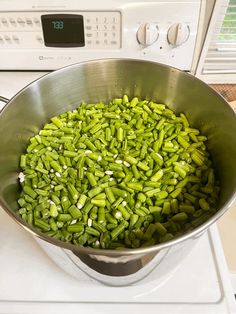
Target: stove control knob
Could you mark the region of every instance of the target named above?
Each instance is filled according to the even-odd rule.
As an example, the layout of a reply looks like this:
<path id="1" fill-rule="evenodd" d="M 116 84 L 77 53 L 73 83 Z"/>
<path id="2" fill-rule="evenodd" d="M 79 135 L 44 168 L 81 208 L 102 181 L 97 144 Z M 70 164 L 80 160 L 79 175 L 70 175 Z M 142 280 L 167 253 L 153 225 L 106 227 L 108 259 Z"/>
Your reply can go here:
<path id="1" fill-rule="evenodd" d="M 141 24 L 137 32 L 137 40 L 139 43 L 140 44 L 145 47 L 152 45 L 158 38 L 159 34 L 157 25 L 152 24 L 148 23 L 144 23 L 146 24 Z"/>
<path id="2" fill-rule="evenodd" d="M 187 41 L 189 37 L 190 33 L 190 31 L 189 26 L 183 23 L 176 23 L 172 25 L 171 25 L 169 29 L 167 34 L 168 42 L 172 45 L 176 47 L 181 45 Z"/>

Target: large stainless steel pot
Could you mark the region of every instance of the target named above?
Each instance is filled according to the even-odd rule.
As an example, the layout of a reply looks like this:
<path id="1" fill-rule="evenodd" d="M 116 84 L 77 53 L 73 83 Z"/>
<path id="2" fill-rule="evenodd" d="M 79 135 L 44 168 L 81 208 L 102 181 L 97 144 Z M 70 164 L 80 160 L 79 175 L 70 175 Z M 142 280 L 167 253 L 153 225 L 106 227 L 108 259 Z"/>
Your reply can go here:
<path id="1" fill-rule="evenodd" d="M 173 68 L 157 63 L 127 59 L 108 59 L 81 63 L 66 67 L 51 73 L 30 84 L 11 99 L 0 114 L 0 204 L 9 215 L 20 225 L 39 239 L 40 243 L 52 258 L 63 268 L 78 277 L 80 268 L 94 278 L 110 285 L 124 285 L 132 283 L 143 278 L 155 267 L 160 267 L 160 277 L 178 264 L 193 245 L 198 237 L 228 209 L 236 198 L 236 121 L 235 114 L 226 101 L 207 85 L 190 75 Z M 35 134 L 50 117 L 75 108 L 82 102 L 106 102 L 125 93 L 130 96 L 137 96 L 143 99 L 151 99 L 164 103 L 176 112 L 185 112 L 192 125 L 207 135 L 209 139 L 208 148 L 212 155 L 221 183 L 221 192 L 218 212 L 205 223 L 189 233 L 174 240 L 147 248 L 121 250 L 101 250 L 78 247 L 50 238 L 27 225 L 16 213 L 19 184 L 18 186 L 19 157 L 26 147 L 28 139 Z"/>

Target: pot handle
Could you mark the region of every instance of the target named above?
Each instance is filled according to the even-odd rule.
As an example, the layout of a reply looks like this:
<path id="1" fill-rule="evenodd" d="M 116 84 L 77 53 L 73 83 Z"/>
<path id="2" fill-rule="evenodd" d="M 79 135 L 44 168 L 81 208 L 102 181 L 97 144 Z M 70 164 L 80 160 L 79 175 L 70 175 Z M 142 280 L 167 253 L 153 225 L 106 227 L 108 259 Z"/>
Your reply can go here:
<path id="1" fill-rule="evenodd" d="M 0 96 L 0 101 L 5 102 L 3 103 L 8 103 L 9 101 L 10 100 L 2 96 Z"/>

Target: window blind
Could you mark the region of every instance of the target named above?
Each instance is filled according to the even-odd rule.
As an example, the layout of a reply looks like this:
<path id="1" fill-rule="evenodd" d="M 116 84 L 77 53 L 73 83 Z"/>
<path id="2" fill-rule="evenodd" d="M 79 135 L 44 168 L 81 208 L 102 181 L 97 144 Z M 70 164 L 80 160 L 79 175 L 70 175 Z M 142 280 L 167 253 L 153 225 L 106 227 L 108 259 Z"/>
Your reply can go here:
<path id="1" fill-rule="evenodd" d="M 202 73 L 207 75 L 214 74 L 236 74 L 236 0 L 221 0 L 221 4 L 213 32 L 208 50 L 203 64 Z"/>

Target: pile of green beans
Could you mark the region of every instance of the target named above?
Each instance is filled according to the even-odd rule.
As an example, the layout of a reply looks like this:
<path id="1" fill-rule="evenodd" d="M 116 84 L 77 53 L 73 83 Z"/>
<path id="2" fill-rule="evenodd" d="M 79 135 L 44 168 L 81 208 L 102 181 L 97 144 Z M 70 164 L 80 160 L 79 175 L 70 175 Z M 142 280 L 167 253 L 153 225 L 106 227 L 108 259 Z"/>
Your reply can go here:
<path id="1" fill-rule="evenodd" d="M 19 213 L 24 221 L 51 237 L 80 246 L 107 249 L 136 248 L 149 246 L 170 240 L 196 228 L 216 212 L 219 192 L 219 187 L 205 143 L 207 138 L 196 129 L 191 127 L 184 113 L 177 115 L 163 104 L 147 100 L 141 100 L 135 97 L 130 100 L 126 94 L 121 98 L 116 98 L 108 104 L 101 103 L 91 104 L 82 103 L 77 109 L 52 118 L 37 135 L 31 138 L 25 153 L 19 158 L 22 171 L 19 176 L 22 189 L 18 202 L 19 206 Z"/>

